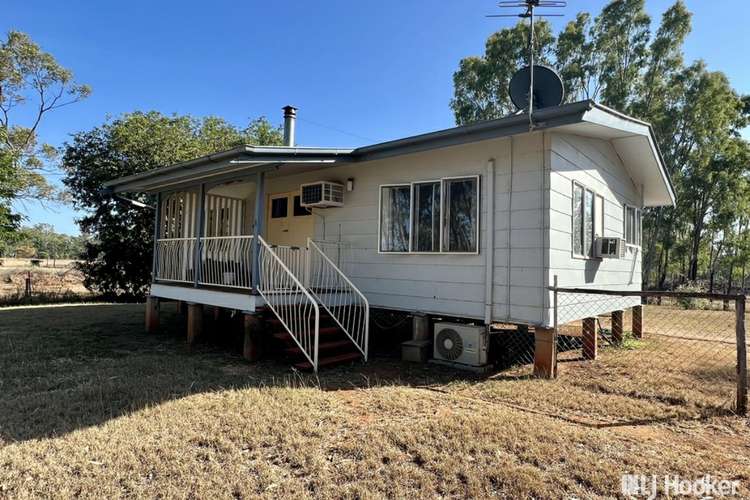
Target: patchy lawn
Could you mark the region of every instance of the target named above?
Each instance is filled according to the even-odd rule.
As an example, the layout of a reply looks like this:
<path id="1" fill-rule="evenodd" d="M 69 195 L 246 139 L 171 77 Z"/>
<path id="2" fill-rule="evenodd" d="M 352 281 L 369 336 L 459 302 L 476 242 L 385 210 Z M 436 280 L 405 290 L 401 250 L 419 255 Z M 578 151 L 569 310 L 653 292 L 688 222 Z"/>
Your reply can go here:
<path id="1" fill-rule="evenodd" d="M 295 374 L 285 365 L 268 360 L 254 365 L 246 364 L 225 331 L 188 353 L 177 315 L 167 306 L 161 334 L 142 334 L 142 305 L 84 305 L 0 309 L 0 497 L 188 497 L 484 497 L 489 496 L 550 498 L 619 496 L 621 473 L 676 474 L 693 480 L 705 474 L 742 481 L 744 496 L 750 495 L 750 431 L 747 420 L 694 406 L 690 395 L 665 399 L 642 396 L 622 374 L 622 359 L 607 352 L 597 363 L 563 362 L 558 381 L 533 380 L 522 369 L 479 378 L 435 366 L 404 365 L 394 360 L 379 359 L 365 365 L 322 372 L 319 377 Z M 655 373 L 638 369 L 644 380 Z"/>

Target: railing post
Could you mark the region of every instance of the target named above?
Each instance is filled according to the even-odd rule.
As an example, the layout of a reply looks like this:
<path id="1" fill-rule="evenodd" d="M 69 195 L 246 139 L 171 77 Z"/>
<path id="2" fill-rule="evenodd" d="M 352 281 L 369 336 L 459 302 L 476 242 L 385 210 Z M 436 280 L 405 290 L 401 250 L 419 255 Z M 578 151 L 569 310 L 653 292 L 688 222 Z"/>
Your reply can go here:
<path id="1" fill-rule="evenodd" d="M 747 351 L 746 346 L 745 312 L 746 300 L 744 296 L 736 298 L 736 305 L 735 309 L 736 317 L 737 366 L 737 388 L 736 411 L 739 415 L 744 415 L 747 413 L 748 393 Z"/>
<path id="2" fill-rule="evenodd" d="M 198 202 L 198 214 L 197 222 L 198 226 L 195 231 L 196 237 L 194 252 L 194 267 L 195 271 L 194 282 L 194 287 L 198 287 L 201 280 L 202 268 L 201 247 L 203 235 L 204 237 L 205 213 L 205 184 L 203 183 L 199 187 Z"/>
<path id="3" fill-rule="evenodd" d="M 263 172 L 258 172 L 256 175 L 255 212 L 254 231 L 252 245 L 252 259 L 251 268 L 253 293 L 257 294 L 260 281 L 259 270 L 259 237 L 262 233 L 264 217 L 265 198 L 264 189 L 265 177 Z"/>
<path id="4" fill-rule="evenodd" d="M 159 261 L 158 257 L 159 249 L 158 241 L 160 236 L 162 195 L 161 192 L 158 192 L 156 198 L 155 218 L 154 227 L 153 257 L 152 270 L 152 282 L 157 280 L 158 275 L 158 269 Z"/>

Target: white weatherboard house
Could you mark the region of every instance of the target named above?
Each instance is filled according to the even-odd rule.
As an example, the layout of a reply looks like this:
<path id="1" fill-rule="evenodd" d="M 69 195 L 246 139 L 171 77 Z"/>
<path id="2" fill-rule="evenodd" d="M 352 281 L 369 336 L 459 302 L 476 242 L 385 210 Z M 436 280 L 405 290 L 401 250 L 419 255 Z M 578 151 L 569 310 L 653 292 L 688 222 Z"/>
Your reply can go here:
<path id="1" fill-rule="evenodd" d="M 144 192 L 157 194 L 155 252 L 149 313 L 158 312 L 158 298 L 232 309 L 249 315 L 269 310 L 313 368 L 325 365 L 326 332 L 338 330 L 357 355 L 366 357 L 370 307 L 461 318 L 485 325 L 495 322 L 533 325 L 540 331 L 554 326 L 550 288 L 556 275 L 561 286 L 641 290 L 641 209 L 674 204 L 674 193 L 649 125 L 588 100 L 535 111 L 533 130 L 526 115 L 516 115 L 354 149 L 294 147 L 295 108 L 285 108 L 285 147 L 245 146 L 108 182 L 107 187 L 115 193 Z M 560 322 L 576 320 L 574 309 L 558 311 Z M 605 300 L 600 303 L 601 314 L 615 307 Z"/>

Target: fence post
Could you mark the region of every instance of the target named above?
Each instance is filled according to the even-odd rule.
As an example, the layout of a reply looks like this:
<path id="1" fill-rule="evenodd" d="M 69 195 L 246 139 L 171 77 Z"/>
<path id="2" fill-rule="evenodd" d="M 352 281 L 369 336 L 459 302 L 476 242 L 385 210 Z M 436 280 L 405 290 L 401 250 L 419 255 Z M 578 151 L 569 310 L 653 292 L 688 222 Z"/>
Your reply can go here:
<path id="1" fill-rule="evenodd" d="M 27 274 L 25 281 L 25 297 L 26 299 L 30 299 L 32 295 L 32 276 L 30 271 L 28 271 Z"/>
<path id="2" fill-rule="evenodd" d="M 736 410 L 739 415 L 745 415 L 747 412 L 747 396 L 748 389 L 747 384 L 748 380 L 747 365 L 746 333 L 745 324 L 745 310 L 746 300 L 744 296 L 736 298 L 736 305 L 735 309 L 736 315 L 736 331 L 737 353 L 737 391 Z"/>
<path id="3" fill-rule="evenodd" d="M 639 339 L 643 338 L 643 305 L 639 305 L 633 306 L 632 311 L 632 329 L 633 337 Z"/>

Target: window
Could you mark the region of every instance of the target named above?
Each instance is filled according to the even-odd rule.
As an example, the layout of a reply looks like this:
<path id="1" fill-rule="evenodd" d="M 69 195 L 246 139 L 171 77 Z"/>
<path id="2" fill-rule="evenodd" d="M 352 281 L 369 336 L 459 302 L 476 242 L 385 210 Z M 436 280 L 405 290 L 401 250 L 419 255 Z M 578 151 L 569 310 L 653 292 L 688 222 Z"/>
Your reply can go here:
<path id="1" fill-rule="evenodd" d="M 627 244 L 638 246 L 641 246 L 641 210 L 629 205 L 625 205 L 624 210 L 624 226 L 623 233 Z"/>
<path id="2" fill-rule="evenodd" d="M 600 195 L 596 195 L 596 203 L 594 215 L 595 215 L 595 237 L 604 237 L 604 198 Z"/>
<path id="3" fill-rule="evenodd" d="M 380 252 L 407 252 L 409 248 L 410 234 L 410 218 L 411 188 L 408 184 L 403 186 L 387 186 L 381 188 L 380 236 Z"/>
<path id="4" fill-rule="evenodd" d="M 440 182 L 430 182 L 428 183 L 414 183 L 414 219 L 412 250 L 418 252 L 440 252 L 440 237 L 441 189 Z"/>
<path id="5" fill-rule="evenodd" d="M 281 197 L 271 199 L 271 218 L 283 218 L 287 217 L 288 213 L 288 198 L 285 196 Z"/>
<path id="6" fill-rule="evenodd" d="M 380 203 L 380 239 L 379 248 L 381 252 L 421 253 L 426 252 L 476 253 L 478 249 L 479 229 L 479 177 L 467 177 L 465 178 L 450 178 L 392 186 L 381 186 Z"/>
<path id="7" fill-rule="evenodd" d="M 593 257 L 593 245 L 598 221 L 595 221 L 595 215 L 597 211 L 595 205 L 597 197 L 594 192 L 574 182 L 573 189 L 572 232 L 573 248 L 574 255 L 585 257 Z"/>
<path id="8" fill-rule="evenodd" d="M 293 214 L 296 218 L 296 216 L 308 216 L 312 213 L 306 208 L 301 206 L 301 197 L 298 195 L 293 197 Z"/>
<path id="9" fill-rule="evenodd" d="M 478 178 L 469 178 L 467 179 L 454 179 L 444 180 L 445 206 L 444 242 L 442 247 L 449 252 L 477 252 L 478 206 Z"/>

